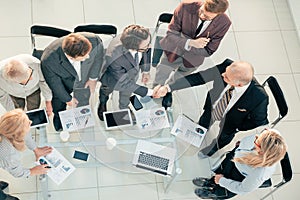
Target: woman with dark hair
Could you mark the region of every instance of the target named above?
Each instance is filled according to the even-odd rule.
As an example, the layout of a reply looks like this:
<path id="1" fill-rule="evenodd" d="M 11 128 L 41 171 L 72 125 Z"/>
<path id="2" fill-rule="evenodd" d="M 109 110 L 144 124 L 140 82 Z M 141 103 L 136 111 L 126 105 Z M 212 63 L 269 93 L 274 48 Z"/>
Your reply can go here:
<path id="1" fill-rule="evenodd" d="M 209 198 L 228 199 L 238 194 L 246 194 L 260 187 L 266 180 L 270 179 L 276 168 L 276 164 L 285 156 L 287 150 L 287 146 L 283 138 L 276 129 L 266 129 L 259 135 L 251 135 L 242 139 L 234 150 L 227 154 L 225 159 L 217 170 L 215 170 L 216 175 L 209 179 L 203 178 L 194 178 L 193 183 L 200 188 L 195 190 L 196 195 L 203 199 Z"/>

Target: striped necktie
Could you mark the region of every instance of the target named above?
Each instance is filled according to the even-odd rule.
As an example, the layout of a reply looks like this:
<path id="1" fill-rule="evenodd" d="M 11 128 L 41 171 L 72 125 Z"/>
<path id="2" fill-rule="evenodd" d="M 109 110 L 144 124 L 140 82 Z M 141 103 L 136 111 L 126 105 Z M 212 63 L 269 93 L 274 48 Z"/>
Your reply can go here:
<path id="1" fill-rule="evenodd" d="M 212 112 L 212 117 L 213 121 L 220 121 L 222 118 L 223 114 L 227 107 L 232 96 L 232 93 L 234 89 L 234 87 L 230 87 L 223 95 L 215 107 Z"/>
<path id="2" fill-rule="evenodd" d="M 136 65 L 139 66 L 139 57 L 138 52 L 136 52 L 134 58 Z"/>

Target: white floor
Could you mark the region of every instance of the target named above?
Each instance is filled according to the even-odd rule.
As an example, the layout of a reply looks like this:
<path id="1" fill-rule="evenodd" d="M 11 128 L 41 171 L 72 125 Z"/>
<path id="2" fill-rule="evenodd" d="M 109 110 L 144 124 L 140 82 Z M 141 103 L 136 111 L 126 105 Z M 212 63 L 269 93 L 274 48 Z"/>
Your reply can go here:
<path id="1" fill-rule="evenodd" d="M 228 13 L 233 23 L 232 27 L 222 42 L 220 48 L 211 58 L 214 63 L 222 62 L 225 58 L 248 61 L 254 65 L 257 78 L 262 81 L 270 75 L 274 75 L 278 80 L 284 91 L 289 107 L 289 112 L 287 117 L 279 123 L 277 127 L 285 137 L 289 146 L 289 152 L 294 174 L 292 181 L 267 199 L 272 200 L 296 200 L 300 199 L 300 195 L 297 191 L 300 179 L 300 164 L 297 153 L 300 125 L 300 49 L 299 42 L 290 12 L 287 0 L 231 0 Z M 0 43 L 0 59 L 22 53 L 31 53 L 30 28 L 31 24 L 49 24 L 71 30 L 78 24 L 89 23 L 108 23 L 117 25 L 119 34 L 125 26 L 134 23 L 153 28 L 160 13 L 165 12 L 172 12 L 179 3 L 179 0 L 121 0 L 117 1 L 85 0 L 13 0 L 7 1 L 1 0 L 0 15 L 1 20 Z M 176 200 L 199 199 L 193 194 L 194 187 L 191 182 L 192 178 L 199 175 L 199 168 L 203 167 L 195 156 L 187 156 L 182 158 L 181 163 L 183 174 L 167 194 L 163 193 L 161 178 L 153 175 L 136 175 L 124 174 L 110 168 L 102 167 L 87 169 L 77 169 L 76 174 L 70 177 L 60 187 L 50 182 L 51 200 L 79 200 L 83 199 L 100 200 L 112 200 L 116 199 L 133 200 L 143 199 L 148 200 Z M 8 192 L 24 200 L 41 200 L 40 187 L 36 177 L 31 177 L 27 179 L 16 179 L 1 169 L 0 180 L 7 180 L 10 184 Z M 260 189 L 250 194 L 234 198 L 248 200 L 259 199 L 267 190 Z M 24 158 L 25 164 L 32 163 L 33 159 L 31 152 L 26 152 Z M 200 115 L 196 109 L 190 108 L 191 115 L 196 118 Z M 39 44 L 46 45 L 48 41 L 41 40 Z M 276 174 L 274 178 L 280 178 Z"/>

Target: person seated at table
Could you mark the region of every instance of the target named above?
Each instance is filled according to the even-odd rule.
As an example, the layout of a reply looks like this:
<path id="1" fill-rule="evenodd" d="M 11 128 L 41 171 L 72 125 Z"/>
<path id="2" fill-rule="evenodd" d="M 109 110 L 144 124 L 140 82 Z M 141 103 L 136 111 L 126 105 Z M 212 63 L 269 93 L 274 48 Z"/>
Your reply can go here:
<path id="1" fill-rule="evenodd" d="M 52 97 L 52 92 L 45 81 L 44 77 L 41 71 L 40 65 L 40 61 L 36 58 L 30 55 L 26 54 L 21 54 L 5 59 L 0 62 L 0 101 L 2 105 L 7 111 L 12 110 L 16 108 L 20 108 L 24 109 L 26 104 L 27 110 L 31 110 L 36 109 L 40 107 L 41 99 L 41 92 L 45 100 L 46 110 L 49 117 L 52 113 L 52 107 L 51 103 Z"/>
<path id="2" fill-rule="evenodd" d="M 215 175 L 209 179 L 199 177 L 194 179 L 193 182 L 196 186 L 200 187 L 195 190 L 196 195 L 203 199 L 211 198 L 228 199 L 238 194 L 246 194 L 257 189 L 267 180 L 271 178 L 276 169 L 276 165 L 282 160 L 286 153 L 287 147 L 285 140 L 280 134 L 278 130 L 272 129 L 266 129 L 259 135 L 254 134 L 243 138 L 238 144 L 236 148 L 226 155 L 226 157 L 219 167 L 215 171 Z"/>
<path id="3" fill-rule="evenodd" d="M 205 103 L 203 113 L 200 118 L 198 123 L 202 126 L 208 129 L 216 122 L 219 122 L 219 132 L 217 138 L 212 141 L 212 143 L 203 149 L 198 154 L 200 158 L 204 158 L 208 156 L 212 156 L 215 152 L 222 148 L 231 142 L 237 132 L 250 130 L 268 123 L 267 114 L 268 96 L 263 87 L 258 83 L 254 77 L 254 69 L 250 63 L 242 61 L 232 61 L 227 58 L 224 62 L 216 66 L 203 71 L 186 76 L 169 85 L 162 86 L 157 93 L 157 97 L 163 96 L 168 92 L 205 84 L 209 82 L 213 81 L 213 87 L 208 92 Z"/>
<path id="4" fill-rule="evenodd" d="M 124 29 L 123 33 L 112 40 L 106 52 L 104 68 L 106 70 L 100 80 L 102 84 L 100 90 L 98 113 L 99 119 L 103 122 L 103 112 L 107 111 L 107 107 L 106 104 L 109 98 L 109 95 L 115 90 L 119 91 L 119 108 L 124 109 L 128 107 L 129 103 L 129 99 L 132 93 L 138 94 L 143 97 L 146 96 L 150 96 L 153 94 L 153 90 L 137 84 L 136 82 L 139 76 L 140 69 L 142 73 L 142 82 L 145 84 L 150 80 L 150 72 L 151 52 L 149 48 L 151 41 L 151 35 L 148 29 L 138 25 L 130 25 Z"/>
<path id="5" fill-rule="evenodd" d="M 20 152 L 24 151 L 27 148 L 34 151 L 35 156 L 36 160 L 40 157 L 49 154 L 52 150 L 52 148 L 47 146 L 38 148 L 31 136 L 30 132 L 30 128 L 31 122 L 25 112 L 21 109 L 15 109 L 8 112 L 1 116 L 0 121 L 0 167 L 8 172 L 15 177 L 28 177 L 31 175 L 35 175 L 46 174 L 49 169 L 47 166 L 49 165 L 38 165 L 29 169 L 30 168 L 23 167 L 21 163 L 21 159 Z"/>

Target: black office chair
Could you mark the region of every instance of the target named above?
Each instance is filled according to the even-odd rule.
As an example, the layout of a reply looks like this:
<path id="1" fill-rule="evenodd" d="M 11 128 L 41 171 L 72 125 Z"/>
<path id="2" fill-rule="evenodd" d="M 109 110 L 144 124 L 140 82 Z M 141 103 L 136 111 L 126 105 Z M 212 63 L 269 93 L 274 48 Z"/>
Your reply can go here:
<path id="1" fill-rule="evenodd" d="M 110 35 L 113 37 L 115 37 L 117 33 L 117 28 L 115 26 L 111 25 L 102 25 L 90 24 L 88 25 L 80 25 L 74 28 L 74 32 L 89 32 L 97 34 L 101 34 Z"/>
<path id="2" fill-rule="evenodd" d="M 152 66 L 155 67 L 156 67 L 159 62 L 162 55 L 163 51 L 161 47 L 159 41 L 164 37 L 160 36 L 156 36 L 155 40 L 153 53 L 152 60 Z M 153 36 L 157 34 L 158 31 L 161 24 L 166 23 L 170 23 L 171 20 L 173 16 L 173 14 L 167 13 L 162 13 L 159 17 L 156 24 L 155 30 L 153 34 Z"/>
<path id="3" fill-rule="evenodd" d="M 30 30 L 31 34 L 31 39 L 33 51 L 32 54 L 33 56 L 39 59 L 41 59 L 41 58 L 43 51 L 44 50 L 38 50 L 36 47 L 36 39 L 34 39 L 38 36 L 46 36 L 55 37 L 57 38 L 62 37 L 71 33 L 70 31 L 54 27 L 49 26 L 37 25 L 33 25 Z"/>

